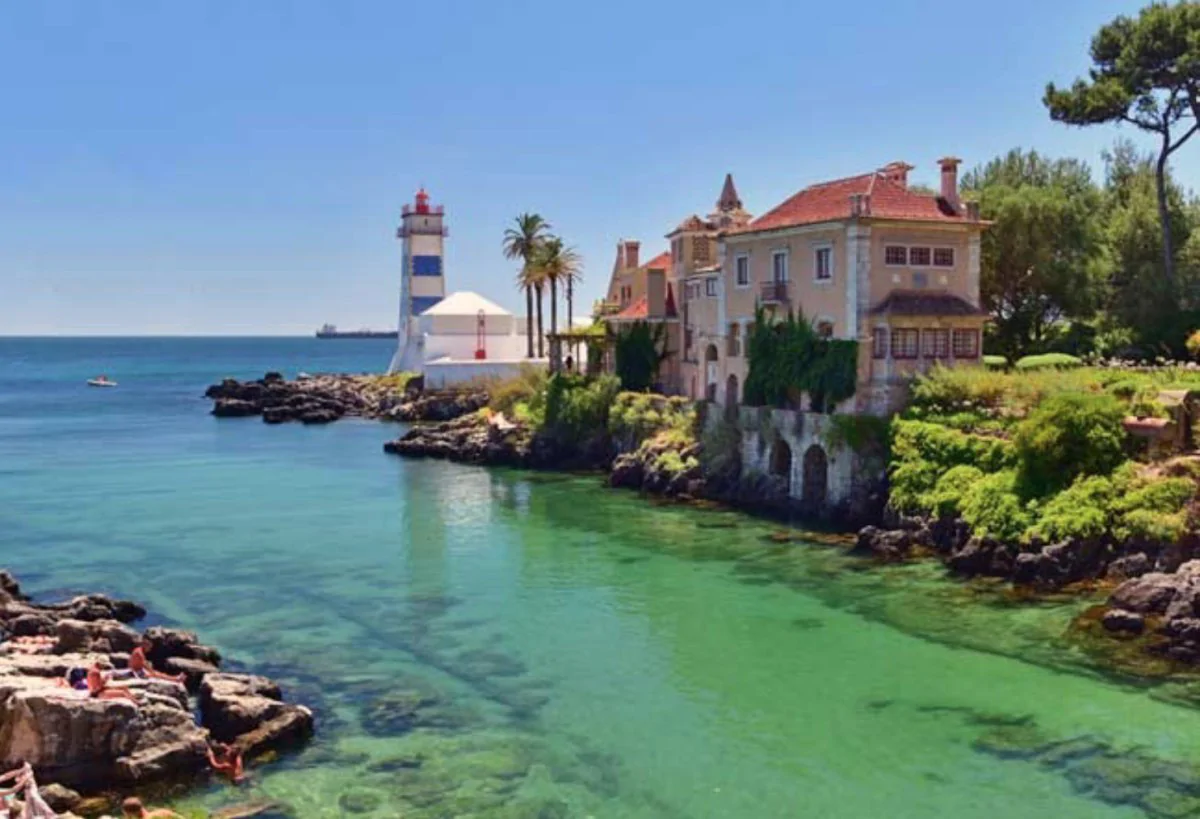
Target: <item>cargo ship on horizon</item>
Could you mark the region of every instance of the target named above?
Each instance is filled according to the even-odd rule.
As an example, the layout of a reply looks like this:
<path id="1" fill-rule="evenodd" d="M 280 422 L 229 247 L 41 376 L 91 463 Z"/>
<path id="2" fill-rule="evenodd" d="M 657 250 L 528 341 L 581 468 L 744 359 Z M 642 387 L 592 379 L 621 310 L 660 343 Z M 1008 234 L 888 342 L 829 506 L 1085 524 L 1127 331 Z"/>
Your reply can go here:
<path id="1" fill-rule="evenodd" d="M 382 331 L 366 329 L 361 329 L 349 331 L 339 331 L 335 325 L 325 323 L 315 334 L 317 339 L 362 339 L 366 338 L 377 339 L 398 339 L 398 331 Z"/>

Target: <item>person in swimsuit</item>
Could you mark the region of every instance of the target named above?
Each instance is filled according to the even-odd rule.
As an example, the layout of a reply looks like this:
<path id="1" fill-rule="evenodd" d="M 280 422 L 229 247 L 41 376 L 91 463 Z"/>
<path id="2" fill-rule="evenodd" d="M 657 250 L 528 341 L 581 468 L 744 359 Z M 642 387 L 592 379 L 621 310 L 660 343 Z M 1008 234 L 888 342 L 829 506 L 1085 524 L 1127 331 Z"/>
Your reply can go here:
<path id="1" fill-rule="evenodd" d="M 208 750 L 208 758 L 210 765 L 214 771 L 228 776 L 233 783 L 238 784 L 244 779 L 242 753 L 231 746 L 214 741 L 210 743 Z"/>
<path id="2" fill-rule="evenodd" d="M 104 672 L 99 663 L 95 663 L 87 672 L 86 683 L 89 698 L 100 699 L 126 699 L 137 705 L 138 700 L 131 690 L 126 688 L 116 687 L 109 687 Z"/>
<path id="3" fill-rule="evenodd" d="M 151 641 L 144 639 L 134 648 L 130 655 L 128 669 L 114 671 L 110 676 L 113 679 L 124 679 L 135 678 L 144 680 L 149 679 L 156 679 L 184 684 L 187 676 L 183 673 L 172 675 L 157 671 L 150 664 L 146 657 L 146 651 L 152 647 Z"/>

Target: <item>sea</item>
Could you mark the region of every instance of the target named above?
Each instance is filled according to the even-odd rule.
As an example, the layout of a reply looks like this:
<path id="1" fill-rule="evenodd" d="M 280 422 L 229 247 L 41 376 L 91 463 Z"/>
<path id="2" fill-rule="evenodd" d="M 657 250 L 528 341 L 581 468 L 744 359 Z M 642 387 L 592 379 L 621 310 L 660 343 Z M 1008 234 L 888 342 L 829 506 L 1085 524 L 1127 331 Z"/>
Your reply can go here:
<path id="1" fill-rule="evenodd" d="M 381 371 L 391 354 L 389 341 L 285 338 L 0 338 L 0 562 L 42 600 L 95 589 L 143 602 L 152 621 L 195 630 L 235 668 L 267 674 L 316 712 L 317 734 L 306 748 L 255 764 L 240 787 L 213 781 L 157 797 L 190 816 L 262 799 L 276 804 L 272 814 L 299 817 L 628 817 L 640 819 L 947 817 L 1155 817 L 1200 815 L 1200 719 L 1191 682 L 1117 678 L 1067 636 L 1071 621 L 1096 599 L 1020 600 L 996 584 L 956 582 L 934 562 L 878 567 L 847 556 L 842 539 L 727 510 L 665 503 L 605 487 L 598 476 L 521 472 L 397 458 L 381 450 L 403 427 L 349 419 L 327 426 L 265 425 L 258 419 L 214 419 L 203 389 L 223 377 Z M 104 373 L 118 388 L 90 389 L 84 381 Z"/>

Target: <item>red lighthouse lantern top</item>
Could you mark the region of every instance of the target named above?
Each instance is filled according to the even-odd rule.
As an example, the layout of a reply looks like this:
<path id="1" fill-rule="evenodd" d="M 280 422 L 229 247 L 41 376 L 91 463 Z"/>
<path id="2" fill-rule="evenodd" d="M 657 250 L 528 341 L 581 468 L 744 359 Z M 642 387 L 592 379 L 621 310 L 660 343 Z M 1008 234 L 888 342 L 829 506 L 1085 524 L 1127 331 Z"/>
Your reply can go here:
<path id="1" fill-rule="evenodd" d="M 422 186 L 415 195 L 415 212 L 418 214 L 427 214 L 430 212 L 429 203 L 429 196 Z"/>

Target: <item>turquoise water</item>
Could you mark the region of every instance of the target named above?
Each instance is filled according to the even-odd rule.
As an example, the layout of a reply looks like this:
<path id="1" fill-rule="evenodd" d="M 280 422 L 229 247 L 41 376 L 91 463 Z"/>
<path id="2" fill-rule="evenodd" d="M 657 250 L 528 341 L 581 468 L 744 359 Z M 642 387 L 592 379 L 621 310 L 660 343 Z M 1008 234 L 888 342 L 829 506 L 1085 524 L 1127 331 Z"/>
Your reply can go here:
<path id="1" fill-rule="evenodd" d="M 660 505 L 600 487 L 597 479 L 402 461 L 380 452 L 395 427 L 353 420 L 319 428 L 210 417 L 202 388 L 225 375 L 381 368 L 389 357 L 388 342 L 291 340 L 0 340 L 0 538 L 3 560 L 35 593 L 101 589 L 141 600 L 161 620 L 196 629 L 234 663 L 273 675 L 319 714 L 319 739 L 302 752 L 256 768 L 242 789 L 207 787 L 179 799 L 181 808 L 214 807 L 251 797 L 280 800 L 297 816 L 512 817 L 1116 817 L 1200 815 L 1200 713 L 1165 696 L 1172 692 L 1108 680 L 1065 643 L 1062 632 L 1084 602 L 1015 606 L 999 593 L 947 581 L 934 565 L 867 569 L 838 550 L 800 537 L 780 542 L 780 526 L 733 513 Z M 1034 760 L 995 754 L 997 740 L 1035 734 L 1043 741 L 1086 744 L 1091 754 Z M 87 389 L 82 381 L 103 371 L 121 383 L 116 390 Z"/>

